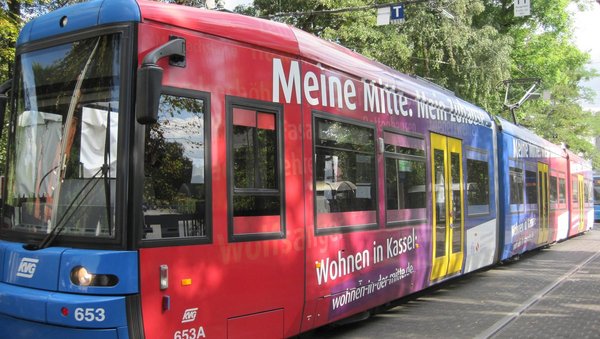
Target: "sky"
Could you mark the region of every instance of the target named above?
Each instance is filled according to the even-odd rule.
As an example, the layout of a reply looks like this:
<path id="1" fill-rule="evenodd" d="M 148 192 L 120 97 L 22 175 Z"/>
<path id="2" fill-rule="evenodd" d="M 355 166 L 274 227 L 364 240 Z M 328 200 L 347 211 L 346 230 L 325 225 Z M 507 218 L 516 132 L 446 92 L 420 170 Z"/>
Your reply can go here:
<path id="1" fill-rule="evenodd" d="M 251 0 L 225 0 L 225 7 L 230 10 L 232 10 L 237 6 L 241 4 L 252 4 L 253 1 Z"/>
<path id="2" fill-rule="evenodd" d="M 600 72 L 600 45 L 598 42 L 598 34 L 600 31 L 600 5 L 595 2 L 591 5 L 592 9 L 584 12 L 578 12 L 574 6 L 571 7 L 575 14 L 575 42 L 579 49 L 589 52 L 591 56 L 589 67 L 594 68 Z M 582 106 L 586 109 L 594 111 L 600 111 L 600 76 L 582 84 L 582 85 L 592 88 L 595 92 L 597 94 L 593 103 L 582 103 Z"/>
<path id="3" fill-rule="evenodd" d="M 600 45 L 597 38 L 600 27 L 600 4 L 592 0 L 584 0 L 591 2 L 590 9 L 584 12 L 578 11 L 576 7 L 572 5 L 568 8 L 575 14 L 575 42 L 579 49 L 590 53 L 591 57 L 589 67 L 594 68 L 600 72 Z M 593 89 L 596 95 L 593 103 L 582 102 L 581 104 L 584 109 L 595 111 L 600 111 L 600 77 L 582 83 L 582 85 Z M 241 4 L 251 4 L 253 0 L 225 0 L 225 8 L 232 9 Z"/>

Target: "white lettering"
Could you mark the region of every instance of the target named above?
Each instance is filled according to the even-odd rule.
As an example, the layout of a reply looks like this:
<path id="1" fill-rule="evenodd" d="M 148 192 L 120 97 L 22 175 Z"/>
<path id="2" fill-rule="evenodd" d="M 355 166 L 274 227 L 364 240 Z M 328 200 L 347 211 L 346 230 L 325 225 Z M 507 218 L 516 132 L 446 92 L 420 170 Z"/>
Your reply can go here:
<path id="1" fill-rule="evenodd" d="M 350 99 L 354 99 L 356 96 L 356 89 L 353 81 L 349 80 L 345 80 L 344 87 L 344 102 L 346 106 L 347 107 L 351 110 L 355 110 L 356 108 L 356 104 L 355 102 L 351 102 Z"/>
<path id="2" fill-rule="evenodd" d="M 311 93 L 312 92 L 317 91 L 319 90 L 319 86 L 318 82 L 317 77 L 314 73 L 309 71 L 305 75 L 303 83 L 304 83 L 305 97 L 307 101 L 310 105 L 316 106 L 320 104 L 319 103 L 318 97 L 313 97 Z"/>
<path id="3" fill-rule="evenodd" d="M 327 106 L 327 96 L 326 87 L 327 89 L 326 82 L 326 76 L 323 74 L 320 75 L 321 83 L 321 92 L 322 104 L 323 106 Z"/>
<path id="4" fill-rule="evenodd" d="M 400 255 L 406 252 L 414 250 L 416 247 L 417 242 L 417 238 L 414 228 L 412 230 L 412 234 L 401 238 L 389 238 L 386 240 L 387 248 L 387 259 L 392 258 Z"/>
<path id="5" fill-rule="evenodd" d="M 406 96 L 402 95 L 400 95 L 400 112 L 404 117 L 411 116 L 412 118 L 413 113 L 412 108 L 408 108 L 408 111 L 407 109 L 408 103 L 408 99 Z"/>
<path id="6" fill-rule="evenodd" d="M 317 262 L 316 267 L 317 281 L 319 285 L 327 282 L 330 280 L 332 281 L 344 276 L 363 269 L 370 265 L 370 256 L 369 251 L 365 250 L 352 255 L 343 256 L 343 251 L 338 251 L 337 260 L 330 260 L 330 258 L 323 259 L 319 262 Z"/>
<path id="7" fill-rule="evenodd" d="M 375 113 L 413 117 L 416 109 L 416 118 L 446 122 L 454 122 L 468 124 L 482 124 L 489 118 L 486 113 L 473 106 L 463 104 L 460 100 L 453 97 L 448 97 L 437 92 L 416 91 L 414 99 L 410 99 L 394 85 L 387 84 L 382 79 L 372 80 L 363 79 L 362 83 L 363 89 L 363 112 L 368 113 Z M 273 63 L 272 90 L 273 102 L 280 103 L 280 102 L 301 104 L 303 96 L 309 105 L 345 109 L 353 111 L 357 109 L 357 88 L 355 82 L 351 79 L 342 80 L 342 78 L 324 73 L 323 67 L 320 72 L 308 71 L 301 75 L 299 60 L 291 60 L 288 68 L 284 68 L 282 59 L 274 58 Z"/>
<path id="8" fill-rule="evenodd" d="M 85 321 L 86 322 L 92 322 L 94 321 L 99 322 L 103 322 L 106 318 L 106 313 L 105 309 L 101 308 L 76 308 L 74 312 L 74 319 L 79 322 Z"/>
<path id="9" fill-rule="evenodd" d="M 203 326 L 200 326 L 196 331 L 196 328 L 190 328 L 174 332 L 173 339 L 191 339 L 206 338 L 206 335 Z"/>
<path id="10" fill-rule="evenodd" d="M 372 83 L 364 82 L 364 111 L 376 112 L 380 112 L 380 104 L 378 92 L 379 88 Z"/>
<path id="11" fill-rule="evenodd" d="M 331 76 L 328 80 L 329 90 L 329 106 L 331 107 L 335 107 L 337 101 L 337 106 L 338 108 L 342 108 L 342 93 L 341 82 L 339 78 Z"/>
<path id="12" fill-rule="evenodd" d="M 23 257 L 18 267 L 17 271 L 16 276 L 26 278 L 32 278 L 35 273 L 39 259 L 30 258 L 26 257 Z"/>
<path id="13" fill-rule="evenodd" d="M 300 71 L 298 61 L 292 61 L 290 67 L 289 73 L 290 77 L 286 79 L 281 59 L 273 58 L 273 102 L 280 102 L 279 91 L 280 86 L 282 87 L 284 94 L 286 103 L 290 103 L 291 101 L 292 90 L 295 90 L 296 100 L 297 104 L 301 104 L 301 99 L 300 94 L 301 90 L 300 85 Z"/>

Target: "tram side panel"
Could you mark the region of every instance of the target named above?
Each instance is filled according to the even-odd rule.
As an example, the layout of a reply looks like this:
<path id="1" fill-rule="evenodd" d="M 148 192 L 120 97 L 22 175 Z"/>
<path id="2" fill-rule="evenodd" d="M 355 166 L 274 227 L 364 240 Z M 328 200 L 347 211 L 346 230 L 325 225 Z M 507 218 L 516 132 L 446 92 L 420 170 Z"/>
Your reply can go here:
<path id="1" fill-rule="evenodd" d="M 594 218 L 596 222 L 600 222 L 600 175 L 595 175 L 593 178 L 593 187 L 594 193 L 593 191 L 594 209 Z"/>
<path id="2" fill-rule="evenodd" d="M 304 131 L 311 131 L 311 137 L 304 140 L 305 158 L 314 160 L 305 162 L 305 192 L 307 245 L 306 274 L 307 284 L 306 303 L 302 331 L 347 317 L 425 288 L 435 283 L 493 263 L 497 239 L 494 182 L 491 122 L 475 124 L 464 117 L 454 116 L 407 96 L 397 97 L 392 102 L 403 104 L 394 107 L 365 101 L 393 97 L 376 85 L 379 81 L 362 81 L 304 61 L 300 66 L 305 85 L 303 107 Z M 283 80 L 275 85 L 282 91 L 294 68 L 286 64 L 283 68 Z M 328 90 L 340 84 L 352 96 L 349 100 Z M 432 232 L 434 215 L 442 232 Z M 437 187 L 437 199 L 432 196 L 432 187 Z M 361 95 L 367 91 L 374 94 L 370 97 Z"/>
<path id="3" fill-rule="evenodd" d="M 497 245 L 499 237 L 496 202 L 497 196 L 495 181 L 496 174 L 495 161 L 496 153 L 493 130 L 494 126 L 492 121 L 487 120 L 483 123 L 462 125 L 459 134 L 463 142 L 464 196 L 464 207 L 465 233 L 464 246 L 465 260 L 463 273 L 467 273 L 492 264 L 495 262 L 498 250 Z"/>
<path id="4" fill-rule="evenodd" d="M 498 136 L 499 151 L 498 156 L 500 167 L 499 176 L 500 184 L 500 223 L 502 231 L 501 243 L 503 250 L 500 260 L 504 260 L 532 249 L 557 241 L 566 239 L 569 231 L 570 217 L 569 163 L 567 159 L 567 154 L 561 147 L 557 146 L 525 129 L 498 117 L 500 129 Z"/>
<path id="5" fill-rule="evenodd" d="M 592 166 L 591 162 L 587 162 L 586 171 L 585 175 L 586 177 L 585 183 L 586 181 L 585 193 L 584 197 L 586 202 L 585 206 L 586 210 L 586 230 L 591 230 L 594 226 L 595 213 L 594 200 L 594 180 Z"/>
<path id="6" fill-rule="evenodd" d="M 548 186 L 549 186 L 550 220 L 552 234 L 550 238 L 552 242 L 565 240 L 568 236 L 569 226 L 569 214 L 567 194 L 567 190 L 568 162 L 566 153 L 563 149 L 561 152 L 553 152 L 550 161 L 550 169 Z"/>
<path id="7" fill-rule="evenodd" d="M 526 213 L 525 204 L 525 181 L 523 164 L 522 160 L 518 160 L 518 151 L 515 150 L 515 145 L 516 139 L 511 135 L 501 130 L 498 134 L 498 140 L 499 150 L 498 154 L 499 162 L 499 178 L 500 182 L 499 195 L 501 246 L 502 250 L 499 260 L 505 260 L 526 251 L 527 247 L 531 245 L 534 235 L 534 220 Z"/>
<path id="8" fill-rule="evenodd" d="M 213 206 L 196 242 L 184 237 L 177 215 L 160 216 L 165 210 L 146 210 L 146 221 L 155 220 L 152 230 L 141 243 L 140 262 L 141 299 L 146 338 L 185 337 L 249 337 L 276 338 L 296 335 L 299 331 L 304 290 L 304 229 L 300 109 L 298 104 L 274 104 L 271 99 L 272 59 L 279 58 L 287 65 L 289 58 L 189 31 L 148 23 L 139 26 L 139 51 L 143 53 L 166 42 L 173 35 L 184 38 L 188 52 L 185 68 L 171 67 L 165 62 L 164 86 L 179 98 L 202 93 L 205 125 L 211 127 L 207 151 L 205 184 L 212 186 L 206 198 Z M 258 176 L 247 176 L 250 170 L 267 182 L 261 186 L 255 181 Z M 249 156 L 257 147 L 261 152 L 251 161 Z M 161 285 L 161 274 L 165 271 L 167 285 Z M 251 144 L 258 137 L 264 144 Z M 255 159 L 262 159 L 257 168 Z M 262 203 L 251 199 L 262 199 Z"/>
<path id="9" fill-rule="evenodd" d="M 499 194 L 500 216 L 501 242 L 502 252 L 499 260 L 505 260 L 514 256 L 548 243 L 549 235 L 549 226 L 548 181 L 548 174 L 549 152 L 544 147 L 525 140 L 541 139 L 530 132 L 499 118 L 498 120 L 501 127 L 498 134 L 499 153 L 498 151 L 500 190 Z"/>
<path id="10" fill-rule="evenodd" d="M 306 274 L 306 304 L 302 330 L 306 330 L 359 313 L 426 287 L 429 259 L 427 217 L 425 209 L 425 160 L 423 155 L 411 157 L 420 172 L 413 175 L 422 184 L 409 193 L 415 200 L 413 208 L 406 208 L 395 218 L 404 224 L 385 228 L 383 183 L 384 169 L 383 153 L 378 151 L 378 140 L 384 141 L 383 131 L 377 120 L 382 114 L 365 112 L 362 94 L 364 88 L 360 80 L 304 61 L 301 66 L 303 79 L 326 79 L 325 86 L 304 94 L 303 113 L 305 135 L 309 136 L 304 141 L 305 159 L 305 192 L 307 245 Z M 424 138 L 409 139 L 404 134 L 395 139 L 388 136 L 387 144 L 402 143 L 421 155 L 426 147 Z M 331 100 L 328 83 L 341 84 L 356 94 L 346 103 L 339 103 L 337 95 Z"/>
<path id="11" fill-rule="evenodd" d="M 568 181 L 569 186 L 568 191 L 570 222 L 569 237 L 585 232 L 593 227 L 593 213 L 592 194 L 591 189 L 593 177 L 591 164 L 587 161 L 570 151 L 567 151 L 568 155 L 569 168 Z"/>

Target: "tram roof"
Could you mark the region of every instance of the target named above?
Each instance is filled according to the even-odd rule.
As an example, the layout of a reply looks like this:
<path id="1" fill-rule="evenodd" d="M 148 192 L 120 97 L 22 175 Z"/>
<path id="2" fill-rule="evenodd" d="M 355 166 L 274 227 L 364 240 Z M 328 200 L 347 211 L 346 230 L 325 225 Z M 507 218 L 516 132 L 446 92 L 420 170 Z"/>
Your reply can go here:
<path id="1" fill-rule="evenodd" d="M 502 132 L 525 141 L 552 152 L 552 153 L 566 157 L 565 149 L 564 148 L 549 141 L 537 135 L 533 132 L 524 127 L 510 122 L 500 117 L 497 117 Z"/>
<path id="2" fill-rule="evenodd" d="M 458 100 L 463 107 L 473 111 L 477 111 L 489 119 L 488 123 L 491 127 L 490 115 L 480 108 L 455 96 L 452 92 L 423 79 L 401 73 L 387 66 L 367 58 L 344 47 L 318 38 L 311 34 L 285 24 L 237 14 L 189 7 L 182 10 L 183 6 L 144 0 L 92 0 L 87 2 L 65 7 L 32 20 L 23 29 L 17 41 L 17 46 L 56 35 L 72 32 L 94 26 L 114 23 L 152 21 L 201 32 L 268 49 L 314 62 L 339 71 L 356 78 L 367 81 L 380 82 L 389 87 L 394 87 L 410 97 L 417 98 L 417 92 L 435 96 L 435 100 L 446 99 Z M 60 20 L 67 16 L 68 24 L 61 28 Z"/>
<path id="3" fill-rule="evenodd" d="M 573 162 L 581 164 L 583 170 L 591 171 L 592 169 L 592 164 L 591 160 L 584 158 L 581 156 L 568 149 L 566 151 L 570 161 Z M 596 174 L 596 176 L 600 176 L 600 172 L 599 174 Z"/>
<path id="4" fill-rule="evenodd" d="M 434 92 L 437 100 L 444 98 L 459 100 L 464 107 L 481 113 L 488 118 L 491 125 L 489 114 L 480 108 L 457 97 L 451 92 L 437 85 L 419 78 L 403 74 L 389 67 L 365 57 L 342 46 L 326 41 L 306 32 L 289 25 L 262 19 L 232 13 L 213 11 L 195 8 L 190 8 L 185 11 L 181 11 L 179 6 L 151 1 L 139 0 L 143 19 L 167 23 L 176 26 L 210 34 L 253 45 L 259 46 L 292 56 L 298 56 L 303 59 L 340 71 L 352 77 L 376 82 L 380 80 L 389 87 L 393 87 L 409 96 L 416 98 L 417 91 L 430 95 Z"/>
<path id="5" fill-rule="evenodd" d="M 36 18 L 30 21 L 24 26 L 19 35 L 16 45 L 18 47 L 27 43 L 40 40 L 54 36 L 74 32 L 95 26 L 124 22 L 141 22 L 140 6 L 133 0 L 92 0 L 85 2 L 66 6 Z"/>

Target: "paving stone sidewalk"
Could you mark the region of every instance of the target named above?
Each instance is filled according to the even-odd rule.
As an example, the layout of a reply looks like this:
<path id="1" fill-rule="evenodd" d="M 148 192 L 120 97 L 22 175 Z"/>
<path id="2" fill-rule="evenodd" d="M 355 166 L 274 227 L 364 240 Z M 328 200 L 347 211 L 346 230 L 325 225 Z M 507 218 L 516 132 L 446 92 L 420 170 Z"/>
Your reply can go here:
<path id="1" fill-rule="evenodd" d="M 374 316 L 368 320 L 335 328 L 326 328 L 315 331 L 308 337 L 321 338 L 489 338 L 600 338 L 600 226 L 585 234 L 523 256 L 520 260 L 500 265 L 456 279 L 385 312 Z"/>

